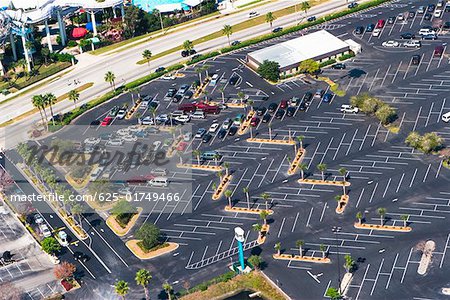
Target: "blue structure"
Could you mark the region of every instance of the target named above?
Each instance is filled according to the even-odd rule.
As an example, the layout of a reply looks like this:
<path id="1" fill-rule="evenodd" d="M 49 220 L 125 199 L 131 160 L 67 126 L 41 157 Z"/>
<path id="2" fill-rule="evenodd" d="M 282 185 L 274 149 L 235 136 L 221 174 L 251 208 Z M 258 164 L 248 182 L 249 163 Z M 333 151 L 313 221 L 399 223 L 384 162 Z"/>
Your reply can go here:
<path id="1" fill-rule="evenodd" d="M 238 227 L 236 227 L 235 230 L 235 237 L 238 243 L 238 250 L 239 260 L 241 268 L 241 272 L 243 272 L 245 269 L 244 254 L 243 247 L 243 243 L 245 240 L 244 234 L 245 234 L 244 230 L 242 228 Z"/>

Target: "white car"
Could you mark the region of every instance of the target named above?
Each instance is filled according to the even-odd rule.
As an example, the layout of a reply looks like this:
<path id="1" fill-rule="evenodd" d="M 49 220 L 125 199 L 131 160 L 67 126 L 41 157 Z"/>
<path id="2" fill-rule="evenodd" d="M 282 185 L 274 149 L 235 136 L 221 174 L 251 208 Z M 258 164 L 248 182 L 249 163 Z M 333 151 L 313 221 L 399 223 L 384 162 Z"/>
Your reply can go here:
<path id="1" fill-rule="evenodd" d="M 155 125 L 155 123 L 152 117 L 148 116 L 140 120 L 140 124 L 143 125 Z"/>
<path id="2" fill-rule="evenodd" d="M 166 73 L 168 74 L 164 74 L 161 78 L 161 79 L 168 80 L 175 80 L 176 78 L 174 74 Z"/>
<path id="3" fill-rule="evenodd" d="M 209 131 L 211 133 L 215 133 L 218 129 L 220 127 L 219 123 L 214 123 L 210 126 Z"/>
<path id="4" fill-rule="evenodd" d="M 130 134 L 130 130 L 129 132 L 128 128 L 123 128 L 119 129 L 116 133 L 118 134 L 116 135 L 123 136 L 128 135 Z"/>
<path id="5" fill-rule="evenodd" d="M 154 143 L 153 141 L 154 151 L 157 151 L 160 147 L 162 143 L 161 141 L 155 141 Z"/>
<path id="6" fill-rule="evenodd" d="M 122 139 L 110 139 L 112 140 L 108 140 L 106 143 L 107 146 L 122 146 L 124 142 Z"/>
<path id="7" fill-rule="evenodd" d="M 394 47 L 398 47 L 399 45 L 399 43 L 395 41 L 391 40 L 387 41 L 386 41 L 382 43 L 382 46 L 385 47 L 390 47 L 390 48 Z"/>
<path id="8" fill-rule="evenodd" d="M 183 135 L 183 140 L 187 142 L 191 140 L 192 138 L 192 132 L 189 132 Z"/>
<path id="9" fill-rule="evenodd" d="M 397 17 L 397 20 L 402 21 L 404 20 L 404 14 L 403 13 L 399 13 Z"/>
<path id="10" fill-rule="evenodd" d="M 446 112 L 448 113 L 443 114 L 441 118 L 443 122 L 447 123 L 450 122 L 450 112 Z"/>
<path id="11" fill-rule="evenodd" d="M 232 123 L 232 120 L 229 118 L 225 119 L 225 120 L 222 125 L 222 129 L 227 130 L 231 127 Z"/>
<path id="12" fill-rule="evenodd" d="M 182 115 L 174 118 L 175 120 L 180 122 L 185 123 L 189 122 L 191 119 L 192 118 L 188 115 Z"/>
<path id="13" fill-rule="evenodd" d="M 124 119 L 126 115 L 127 111 L 126 109 L 120 109 L 117 114 L 116 117 L 119 119 Z"/>
<path id="14" fill-rule="evenodd" d="M 137 137 L 133 135 L 125 135 L 127 136 L 123 136 L 122 139 L 125 142 L 135 142 L 137 141 Z"/>
<path id="15" fill-rule="evenodd" d="M 101 140 L 100 138 L 91 137 L 86 139 L 85 138 L 84 143 L 87 145 L 95 145 L 99 144 Z"/>
<path id="16" fill-rule="evenodd" d="M 34 215 L 34 222 L 38 225 L 40 225 L 44 223 L 44 221 L 41 215 L 37 213 L 37 214 Z"/>
<path id="17" fill-rule="evenodd" d="M 440 18 L 442 15 L 442 10 L 438 9 L 436 9 L 434 13 L 434 17 L 436 18 Z"/>
<path id="18" fill-rule="evenodd" d="M 418 40 L 410 40 L 403 43 L 404 48 L 405 47 L 412 48 L 420 48 L 421 46 L 421 42 Z"/>
<path id="19" fill-rule="evenodd" d="M 378 37 L 380 35 L 381 31 L 381 29 L 379 28 L 375 28 L 372 33 L 373 38 L 374 37 Z"/>
<path id="20" fill-rule="evenodd" d="M 67 237 L 67 233 L 63 230 L 62 230 L 58 232 L 57 237 L 60 244 L 64 247 L 68 246 L 69 242 L 68 244 Z"/>
<path id="21" fill-rule="evenodd" d="M 359 112 L 359 108 L 358 107 L 354 107 L 350 105 L 344 104 L 342 105 L 341 106 L 340 111 L 346 113 L 355 113 L 355 114 Z"/>
<path id="22" fill-rule="evenodd" d="M 51 232 L 46 224 L 41 224 L 39 228 L 40 228 L 40 231 L 44 237 L 49 237 L 51 236 Z"/>
<path id="23" fill-rule="evenodd" d="M 253 11 L 249 13 L 249 18 L 251 18 L 255 17 L 259 15 L 259 13 L 255 11 Z"/>

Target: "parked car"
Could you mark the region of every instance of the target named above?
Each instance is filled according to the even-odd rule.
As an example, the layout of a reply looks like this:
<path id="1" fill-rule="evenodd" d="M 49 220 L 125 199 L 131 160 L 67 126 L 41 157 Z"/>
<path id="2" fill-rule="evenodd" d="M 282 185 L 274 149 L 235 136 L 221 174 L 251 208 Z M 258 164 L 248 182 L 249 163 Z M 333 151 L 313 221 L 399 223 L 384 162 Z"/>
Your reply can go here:
<path id="1" fill-rule="evenodd" d="M 419 6 L 418 10 L 417 11 L 418 14 L 424 14 L 425 12 L 425 7 L 423 6 Z"/>
<path id="2" fill-rule="evenodd" d="M 316 21 L 316 17 L 314 16 L 310 16 L 312 17 L 307 18 L 307 21 L 310 22 Z"/>
<path id="3" fill-rule="evenodd" d="M 49 237 L 51 236 L 51 232 L 46 224 L 41 224 L 39 227 L 41 234 L 45 237 Z"/>
<path id="4" fill-rule="evenodd" d="M 433 4 L 429 4 L 427 7 L 427 11 L 431 13 L 432 12 L 435 10 L 435 5 Z"/>
<path id="5" fill-rule="evenodd" d="M 110 125 L 113 120 L 113 118 L 109 116 L 108 116 L 104 118 L 100 125 L 104 127 Z"/>
<path id="6" fill-rule="evenodd" d="M 402 33 L 400 36 L 401 39 L 414 39 L 415 37 L 415 35 L 411 33 Z"/>
<path id="7" fill-rule="evenodd" d="M 258 109 L 257 107 L 256 114 L 259 116 L 265 115 L 263 114 L 265 113 L 267 109 L 264 107 L 259 107 Z"/>
<path id="8" fill-rule="evenodd" d="M 209 131 L 211 133 L 215 133 L 218 129 L 220 127 L 219 123 L 215 122 L 217 123 L 214 123 L 210 126 Z"/>
<path id="9" fill-rule="evenodd" d="M 382 46 L 385 47 L 393 48 L 394 47 L 398 47 L 399 45 L 400 44 L 396 41 L 390 40 L 388 41 L 386 41 L 382 43 Z"/>
<path id="10" fill-rule="evenodd" d="M 127 111 L 125 108 L 121 108 L 121 110 L 120 108 L 116 116 L 119 119 L 124 119 L 126 115 Z"/>
<path id="11" fill-rule="evenodd" d="M 228 132 L 228 135 L 233 136 L 235 135 L 238 129 L 239 128 L 235 126 L 231 126 Z"/>
<path id="12" fill-rule="evenodd" d="M 323 96 L 322 101 L 326 103 L 332 102 L 331 101 L 333 97 L 334 96 L 330 93 L 327 93 Z"/>
<path id="13" fill-rule="evenodd" d="M 432 14 L 430 13 L 426 13 L 424 16 L 424 20 L 428 21 L 431 20 L 432 16 Z"/>
<path id="14" fill-rule="evenodd" d="M 287 113 L 286 113 L 288 117 L 290 117 L 294 116 L 294 115 L 296 111 L 296 107 L 291 107 L 287 108 Z"/>
<path id="15" fill-rule="evenodd" d="M 392 24 L 395 23 L 396 17 L 394 16 L 392 16 L 387 19 L 388 24 Z"/>
<path id="16" fill-rule="evenodd" d="M 65 247 L 69 245 L 67 238 L 68 237 L 66 232 L 63 230 L 62 230 L 58 232 L 57 236 L 58 240 L 61 245 L 61 246 Z"/>
<path id="17" fill-rule="evenodd" d="M 287 101 L 286 100 L 282 100 L 280 103 L 280 108 L 285 109 L 288 105 Z"/>
<path id="18" fill-rule="evenodd" d="M 206 133 L 206 129 L 204 128 L 199 128 L 196 133 L 195 136 L 195 138 L 202 138 L 205 133 Z"/>
<path id="19" fill-rule="evenodd" d="M 173 119 L 184 124 L 185 123 L 189 122 L 191 119 L 192 118 L 188 115 L 183 115 L 176 117 Z"/>
<path id="20" fill-rule="evenodd" d="M 446 123 L 450 122 L 450 112 L 446 112 L 448 113 L 443 114 L 441 118 L 442 121 Z"/>
<path id="21" fill-rule="evenodd" d="M 110 110 L 109 115 L 109 116 L 114 117 L 116 117 L 118 112 L 120 108 L 119 106 L 115 106 Z"/>
<path id="22" fill-rule="evenodd" d="M 285 111 L 282 109 L 278 109 L 278 110 L 275 115 L 275 118 L 280 119 L 282 119 L 285 114 Z"/>
<path id="23" fill-rule="evenodd" d="M 411 41 L 404 42 L 403 45 L 404 47 L 413 48 L 420 48 L 421 46 L 421 42 L 418 40 L 409 40 Z"/>
<path id="24" fill-rule="evenodd" d="M 277 110 L 278 106 L 278 104 L 276 103 L 271 103 L 268 107 L 268 111 L 271 113 L 275 112 Z"/>
<path id="25" fill-rule="evenodd" d="M 255 127 L 259 124 L 260 120 L 259 118 L 255 117 L 253 117 L 250 122 L 250 125 L 253 127 Z"/>
<path id="26" fill-rule="evenodd" d="M 306 92 L 303 96 L 302 100 L 304 101 L 302 102 L 310 103 L 313 98 L 313 96 L 311 92 Z"/>
<path id="27" fill-rule="evenodd" d="M 236 85 L 237 81 L 239 80 L 239 76 L 235 75 L 231 76 L 229 80 L 229 84 L 233 86 Z"/>
<path id="28" fill-rule="evenodd" d="M 346 69 L 346 65 L 343 63 L 337 63 L 335 64 L 334 64 L 330 67 L 333 69 Z"/>
<path id="29" fill-rule="evenodd" d="M 344 105 L 341 105 L 340 111 L 346 113 L 357 113 L 359 112 L 359 108 L 357 107 L 352 106 L 347 104 L 342 104 Z"/>
<path id="30" fill-rule="evenodd" d="M 42 217 L 39 213 L 36 213 L 34 216 L 34 223 L 38 225 L 40 225 L 44 223 L 44 219 Z"/>
<path id="31" fill-rule="evenodd" d="M 374 37 L 378 37 L 381 33 L 381 29 L 379 28 L 375 28 L 372 33 L 373 38 Z"/>
<path id="32" fill-rule="evenodd" d="M 441 57 L 444 51 L 444 47 L 441 45 L 439 45 L 435 47 L 433 54 L 434 57 Z"/>
<path id="33" fill-rule="evenodd" d="M 314 98 L 321 99 L 324 93 L 324 90 L 320 89 L 319 89 L 315 92 L 314 97 Z"/>
<path id="34" fill-rule="evenodd" d="M 423 35 L 422 38 L 424 40 L 435 40 L 437 39 L 437 35 L 435 34 L 430 34 L 426 35 Z"/>
<path id="35" fill-rule="evenodd" d="M 433 14 L 435 18 L 441 18 L 442 14 L 443 11 L 439 9 L 437 9 L 433 12 L 435 13 Z"/>
<path id="36" fill-rule="evenodd" d="M 411 64 L 414 65 L 419 65 L 421 60 L 421 56 L 419 55 L 413 55 L 411 60 Z"/>
<path id="37" fill-rule="evenodd" d="M 270 114 L 267 113 L 263 116 L 262 121 L 264 123 L 266 123 L 270 121 L 272 117 Z"/>
<path id="38" fill-rule="evenodd" d="M 381 19 L 379 20 L 378 21 L 376 25 L 376 28 L 383 28 L 385 24 L 385 20 Z"/>
<path id="39" fill-rule="evenodd" d="M 211 134 L 207 133 L 203 136 L 202 141 L 203 143 L 207 143 L 211 140 L 212 136 Z"/>
<path id="40" fill-rule="evenodd" d="M 403 21 L 404 19 L 404 13 L 399 13 L 397 16 L 397 20 L 399 21 Z"/>
<path id="41" fill-rule="evenodd" d="M 410 19 L 414 18 L 415 14 L 415 12 L 413 11 L 409 11 L 408 14 L 408 19 Z"/>
<path id="42" fill-rule="evenodd" d="M 217 136 L 219 139 L 223 139 L 226 135 L 227 134 L 227 130 L 226 130 L 222 128 L 221 128 L 218 133 Z"/>
<path id="43" fill-rule="evenodd" d="M 222 124 L 222 129 L 227 130 L 230 128 L 233 122 L 232 121 L 230 118 L 226 118 Z"/>
<path id="44" fill-rule="evenodd" d="M 362 26 L 358 26 L 357 28 L 356 26 L 355 33 L 356 34 L 363 34 L 364 32 L 364 27 Z"/>

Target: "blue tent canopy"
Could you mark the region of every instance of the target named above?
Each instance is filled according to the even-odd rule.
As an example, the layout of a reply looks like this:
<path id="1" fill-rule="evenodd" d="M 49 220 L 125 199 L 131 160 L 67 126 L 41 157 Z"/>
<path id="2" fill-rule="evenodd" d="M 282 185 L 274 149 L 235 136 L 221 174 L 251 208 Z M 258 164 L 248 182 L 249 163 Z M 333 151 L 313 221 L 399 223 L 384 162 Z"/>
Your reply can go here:
<path id="1" fill-rule="evenodd" d="M 87 30 L 92 32 L 93 30 L 93 26 L 92 22 L 88 22 L 85 27 Z M 99 26 L 102 24 L 100 23 L 96 23 L 97 26 Z"/>

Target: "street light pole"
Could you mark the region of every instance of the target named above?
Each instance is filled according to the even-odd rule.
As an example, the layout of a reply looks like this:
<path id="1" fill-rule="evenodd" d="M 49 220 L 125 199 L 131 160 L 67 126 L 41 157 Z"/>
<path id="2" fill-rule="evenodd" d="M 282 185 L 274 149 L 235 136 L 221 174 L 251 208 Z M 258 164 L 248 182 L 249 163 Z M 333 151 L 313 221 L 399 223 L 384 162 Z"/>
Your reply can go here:
<path id="1" fill-rule="evenodd" d="M 333 226 L 332 229 L 333 234 L 334 232 L 336 246 L 337 258 L 338 279 L 338 292 L 341 293 L 341 283 L 340 272 L 340 268 L 339 251 L 339 246 L 337 238 L 337 233 L 341 231 L 342 228 L 338 226 Z"/>

